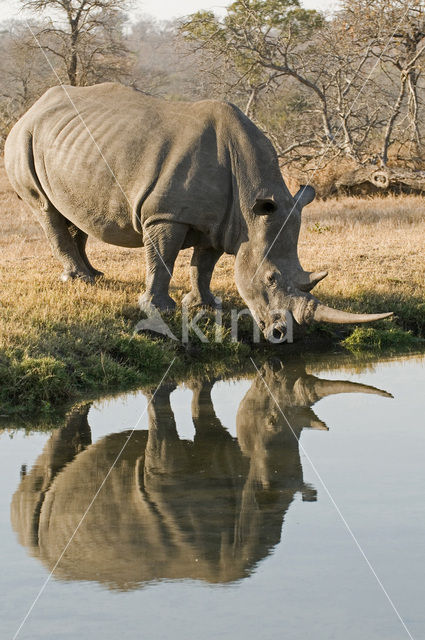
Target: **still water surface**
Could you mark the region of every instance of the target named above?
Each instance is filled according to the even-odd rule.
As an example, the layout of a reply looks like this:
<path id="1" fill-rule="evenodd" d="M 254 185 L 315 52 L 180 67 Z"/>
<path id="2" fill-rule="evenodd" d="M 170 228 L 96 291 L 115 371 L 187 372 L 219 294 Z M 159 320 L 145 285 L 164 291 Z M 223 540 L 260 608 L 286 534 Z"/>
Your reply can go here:
<path id="1" fill-rule="evenodd" d="M 238 380 L 192 381 L 177 387 L 166 382 L 157 393 L 145 391 L 74 408 L 60 429 L 50 433 L 3 432 L 0 436 L 0 535 L 1 543 L 0 612 L 1 638 L 13 638 L 50 572 L 54 571 L 17 637 L 24 639 L 148 638 L 157 640 L 226 639 L 398 640 L 404 638 L 425 638 L 425 361 L 424 356 L 409 356 L 362 367 L 352 362 L 315 362 L 310 366 L 272 362 L 256 374 Z"/>

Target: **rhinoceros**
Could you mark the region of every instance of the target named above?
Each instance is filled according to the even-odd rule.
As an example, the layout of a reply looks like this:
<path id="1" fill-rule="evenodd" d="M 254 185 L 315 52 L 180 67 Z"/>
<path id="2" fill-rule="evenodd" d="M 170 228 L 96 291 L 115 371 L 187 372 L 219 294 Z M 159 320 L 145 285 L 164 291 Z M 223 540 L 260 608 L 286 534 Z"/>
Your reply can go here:
<path id="1" fill-rule="evenodd" d="M 215 306 L 218 302 L 210 290 L 211 277 L 217 261 L 224 252 L 235 255 L 235 282 L 241 295 L 264 334 L 285 332 L 287 313 L 291 313 L 298 325 L 305 326 L 314 320 L 338 323 L 367 322 L 382 319 L 392 314 L 353 314 L 335 310 L 322 304 L 309 292 L 328 272 L 305 272 L 299 261 L 297 250 L 302 208 L 314 199 L 313 187 L 303 186 L 293 198 L 281 175 L 276 152 L 267 137 L 233 104 L 218 101 L 178 102 L 166 101 L 116 83 L 106 83 L 88 87 L 55 87 L 48 90 L 13 127 L 6 142 L 5 163 L 9 178 L 18 195 L 29 205 L 41 224 L 56 256 L 65 267 L 61 279 L 80 278 L 91 282 L 100 273 L 89 262 L 85 250 L 88 234 L 113 245 L 146 248 L 146 290 L 141 299 L 141 306 L 152 305 L 160 310 L 171 310 L 176 306 L 168 291 L 175 260 L 181 248 L 194 247 L 190 271 L 192 288 L 182 302 L 189 306 L 204 305 Z"/>
<path id="2" fill-rule="evenodd" d="M 217 417 L 211 398 L 211 381 L 188 382 L 193 391 L 192 416 L 196 433 L 193 442 L 179 438 L 170 401 L 173 383 L 162 385 L 156 393 L 147 392 L 149 430 L 126 431 L 108 435 L 92 444 L 87 416 L 89 405 L 75 407 L 62 428 L 54 432 L 32 469 L 23 476 L 11 504 L 12 523 L 21 543 L 59 577 L 69 580 L 95 580 L 114 589 L 132 589 L 154 580 L 169 579 L 198 579 L 216 583 L 228 583 L 248 576 L 280 541 L 285 515 L 298 492 L 307 503 L 316 500 L 316 490 L 304 481 L 299 449 L 299 439 L 303 428 L 327 429 L 310 407 L 322 398 L 335 393 L 371 393 L 389 397 L 388 393 L 369 386 L 345 381 L 325 380 L 306 374 L 303 364 L 292 367 L 266 364 L 240 403 L 236 418 L 237 438 L 233 438 Z M 272 393 L 265 393 L 265 382 Z"/>

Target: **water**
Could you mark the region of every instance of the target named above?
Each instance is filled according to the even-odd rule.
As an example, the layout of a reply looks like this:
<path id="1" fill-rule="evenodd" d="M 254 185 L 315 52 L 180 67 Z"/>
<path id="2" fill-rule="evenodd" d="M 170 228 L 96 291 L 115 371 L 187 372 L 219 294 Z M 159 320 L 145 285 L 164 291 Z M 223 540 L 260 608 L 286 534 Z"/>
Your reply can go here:
<path id="1" fill-rule="evenodd" d="M 348 361 L 315 361 L 306 366 L 273 362 L 256 374 L 234 381 L 193 382 L 177 387 L 166 382 L 155 396 L 145 391 L 74 408 L 60 430 L 50 433 L 3 432 L 0 437 L 2 491 L 0 499 L 0 533 L 2 544 L 0 603 L 1 638 L 32 639 L 138 638 L 188 640 L 244 639 L 387 640 L 425 637 L 424 579 L 425 571 L 425 437 L 424 356 L 410 356 L 363 367 Z M 38 594 L 28 619 L 19 628 Z"/>

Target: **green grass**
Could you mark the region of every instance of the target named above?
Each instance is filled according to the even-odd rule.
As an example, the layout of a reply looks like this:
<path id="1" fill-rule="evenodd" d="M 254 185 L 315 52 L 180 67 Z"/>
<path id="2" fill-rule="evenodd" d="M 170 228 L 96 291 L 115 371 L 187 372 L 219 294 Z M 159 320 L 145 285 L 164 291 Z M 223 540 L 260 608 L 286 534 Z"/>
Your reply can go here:
<path id="1" fill-rule="evenodd" d="M 406 332 L 411 332 L 413 336 L 421 338 L 425 337 L 425 298 L 418 295 L 413 295 L 407 290 L 403 293 L 393 293 L 389 292 L 379 293 L 375 290 L 360 288 L 349 297 L 342 296 L 322 297 L 323 302 L 331 306 L 344 309 L 356 313 L 377 313 L 389 311 L 393 312 L 395 317 L 392 321 L 371 325 L 374 327 L 379 326 L 391 328 L 395 325 Z"/>
<path id="2" fill-rule="evenodd" d="M 186 345 L 181 342 L 146 334 L 133 334 L 133 328 L 138 318 L 137 311 L 122 316 L 97 312 L 82 322 L 53 322 L 38 319 L 29 327 L 24 340 L 22 336 L 0 354 L 0 414 L 7 415 L 19 414 L 23 416 L 52 415 L 79 399 L 158 383 L 170 364 L 174 360 L 170 375 L 174 380 L 199 374 L 216 376 L 229 374 L 248 362 L 249 354 L 259 359 L 276 354 L 285 356 L 302 350 L 305 341 L 290 345 L 270 345 L 263 340 L 257 345 L 252 345 L 252 321 L 247 317 L 240 319 L 240 342 L 231 342 L 229 329 L 225 330 L 222 343 L 215 343 L 216 326 L 212 314 L 207 314 L 198 325 L 210 341 L 204 343 L 192 332 Z M 319 339 L 325 339 L 330 347 L 342 341 L 343 348 L 353 351 L 410 348 L 418 344 L 418 339 L 389 320 L 376 327 L 356 328 L 350 335 L 338 333 L 326 327 L 318 327 L 310 333 L 307 349 Z M 177 312 L 166 318 L 171 329 L 179 338 L 181 333 L 181 313 Z M 229 314 L 225 312 L 223 326 L 229 326 Z"/>
<path id="3" fill-rule="evenodd" d="M 386 329 L 371 327 L 357 327 L 349 336 L 342 341 L 342 345 L 352 352 L 368 350 L 376 351 L 389 350 L 400 350 L 417 349 L 421 342 L 420 339 L 415 336 L 410 332 L 397 327 L 391 327 Z"/>
<path id="4" fill-rule="evenodd" d="M 211 341 L 204 345 L 191 331 L 187 345 L 165 338 L 144 334 L 134 334 L 133 329 L 136 319 L 102 316 L 85 323 L 36 321 L 21 338 L 0 352 L 0 414 L 5 415 L 29 415 L 54 413 L 61 406 L 85 396 L 133 388 L 159 381 L 173 360 L 172 377 L 177 378 L 200 369 L 204 372 L 212 371 L 224 373 L 237 366 L 250 349 L 246 344 L 231 342 L 229 336 L 225 334 L 223 342 L 218 344 L 213 341 L 216 329 L 211 314 L 198 324 Z M 179 312 L 168 317 L 168 321 L 175 335 L 180 335 L 181 317 Z"/>

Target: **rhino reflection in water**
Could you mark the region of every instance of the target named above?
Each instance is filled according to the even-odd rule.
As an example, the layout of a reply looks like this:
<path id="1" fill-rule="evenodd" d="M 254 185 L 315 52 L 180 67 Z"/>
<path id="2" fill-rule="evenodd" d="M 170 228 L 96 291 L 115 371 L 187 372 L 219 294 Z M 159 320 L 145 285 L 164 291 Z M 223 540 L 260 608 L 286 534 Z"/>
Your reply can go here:
<path id="1" fill-rule="evenodd" d="M 193 384 L 192 412 L 196 433 L 193 443 L 179 438 L 170 402 L 171 385 L 164 386 L 154 395 L 149 395 L 149 431 L 135 430 L 55 571 L 55 575 L 65 579 L 94 580 L 116 589 L 134 588 L 147 581 L 162 579 L 200 579 L 212 582 L 228 582 L 246 577 L 280 540 L 284 516 L 296 493 L 301 492 L 305 500 L 316 500 L 315 490 L 304 483 L 298 441 L 303 427 L 327 429 L 309 407 L 322 398 L 333 393 L 362 392 L 389 395 L 371 387 L 354 383 L 322 380 L 297 368 L 277 368 L 267 365 L 262 372 L 265 381 L 291 425 L 291 429 L 258 376 L 240 404 L 237 416 L 237 439 L 233 438 L 216 417 L 211 400 L 211 382 Z M 63 428 L 53 434 L 31 472 L 23 477 L 11 505 L 12 522 L 21 542 L 51 570 L 74 532 L 89 504 L 130 435 L 129 431 L 109 435 L 91 445 L 86 406 L 74 409 Z"/>

